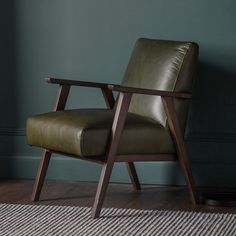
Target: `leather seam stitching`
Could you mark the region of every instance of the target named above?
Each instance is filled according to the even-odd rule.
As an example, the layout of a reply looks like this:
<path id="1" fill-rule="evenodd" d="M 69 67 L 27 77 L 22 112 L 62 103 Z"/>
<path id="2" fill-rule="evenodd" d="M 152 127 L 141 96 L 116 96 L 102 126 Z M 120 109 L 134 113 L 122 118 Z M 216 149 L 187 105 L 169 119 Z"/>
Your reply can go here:
<path id="1" fill-rule="evenodd" d="M 172 89 L 172 92 L 176 91 L 175 90 L 178 78 L 182 69 L 182 67 L 186 59 L 186 56 L 190 49 L 191 43 L 187 43 L 188 46 L 183 58 L 180 68 L 178 71 L 178 73 L 175 80 L 174 85 Z M 167 120 L 167 115 L 165 118 L 165 126 L 166 128 Z"/>
<path id="2" fill-rule="evenodd" d="M 84 152 L 83 154 L 84 148 L 84 133 L 86 132 L 84 132 L 86 128 L 84 129 L 82 129 L 81 134 L 81 139 L 80 146 L 81 156 L 84 156 Z"/>
<path id="3" fill-rule="evenodd" d="M 173 92 L 175 90 L 177 82 L 177 80 L 182 69 L 182 67 L 186 59 L 186 56 L 190 48 L 190 43 L 188 43 L 188 47 L 184 55 L 180 68 L 176 77 L 172 91 Z"/>

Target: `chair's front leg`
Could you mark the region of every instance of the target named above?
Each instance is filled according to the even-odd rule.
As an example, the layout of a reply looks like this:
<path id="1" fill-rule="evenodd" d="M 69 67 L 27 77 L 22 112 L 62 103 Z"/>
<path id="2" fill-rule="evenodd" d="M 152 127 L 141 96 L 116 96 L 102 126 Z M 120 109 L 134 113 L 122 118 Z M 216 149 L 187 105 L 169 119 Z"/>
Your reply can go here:
<path id="1" fill-rule="evenodd" d="M 38 170 L 36 178 L 32 195 L 32 200 L 34 201 L 38 201 L 40 196 L 41 190 L 43 185 L 47 170 L 51 156 L 52 153 L 50 152 L 51 151 L 43 150 L 40 164 Z"/>
<path id="2" fill-rule="evenodd" d="M 138 177 L 135 167 L 134 163 L 132 162 L 126 162 L 126 166 L 128 171 L 129 177 L 130 175 L 131 182 L 135 190 L 141 190 L 141 188 Z M 101 88 L 105 101 L 107 107 L 111 109 L 113 109 L 115 105 L 115 100 L 113 95 L 112 90 L 111 90 L 107 88 Z"/>
<path id="3" fill-rule="evenodd" d="M 43 150 L 40 165 L 39 165 L 37 174 L 36 178 L 32 195 L 32 200 L 34 201 L 38 201 L 40 196 L 41 190 L 43 185 L 47 170 L 50 160 L 52 154 L 51 152 L 47 150 Z M 70 89 L 70 86 L 68 85 L 60 85 L 58 91 L 56 100 L 55 105 L 53 109 L 54 111 L 63 110 L 64 110 L 69 93 Z"/>
<path id="4" fill-rule="evenodd" d="M 116 154 L 120 139 L 122 133 L 126 118 L 132 94 L 128 93 L 120 93 L 119 97 L 114 118 L 112 126 L 111 135 L 111 141 L 108 152 L 107 153 L 107 157 L 106 161 L 103 165 L 97 190 L 95 200 L 92 211 L 92 217 L 95 218 L 99 217 L 104 199 L 105 195 L 108 185 L 115 159 Z"/>

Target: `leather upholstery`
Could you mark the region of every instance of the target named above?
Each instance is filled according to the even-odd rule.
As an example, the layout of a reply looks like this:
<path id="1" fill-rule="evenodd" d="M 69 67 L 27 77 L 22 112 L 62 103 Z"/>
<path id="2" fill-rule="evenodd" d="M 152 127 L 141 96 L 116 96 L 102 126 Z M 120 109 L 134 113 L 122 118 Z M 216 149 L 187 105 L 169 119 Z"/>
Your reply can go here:
<path id="1" fill-rule="evenodd" d="M 28 143 L 35 146 L 39 146 L 51 150 L 85 157 L 92 156 L 104 156 L 107 145 L 112 123 L 114 113 L 112 110 L 102 109 L 80 109 L 76 110 L 72 110 L 52 112 L 31 117 L 27 120 L 27 135 Z M 128 113 L 127 120 L 118 151 L 119 154 L 144 154 L 167 153 L 176 153 L 168 130 L 161 126 L 155 121 L 139 115 Z"/>
<path id="2" fill-rule="evenodd" d="M 105 154 L 109 141 L 108 142 L 112 122 L 113 114 L 113 110 L 97 109 L 80 109 L 78 110 L 72 110 L 52 112 L 31 117 L 27 120 L 27 139 L 29 144 L 45 148 L 51 150 L 84 157 L 91 156 L 100 156 Z M 162 90 L 184 92 L 191 92 L 198 55 L 198 47 L 195 43 L 144 39 L 139 39 L 136 44 L 124 77 L 122 84 L 126 86 Z M 130 106 L 129 112 L 118 150 L 118 154 L 143 154 L 174 153 L 175 149 L 171 139 L 161 98 L 157 96 L 137 95 L 133 95 Z M 181 99 L 175 99 L 175 108 L 181 124 L 182 129 L 184 130 L 187 115 L 188 101 Z"/>
<path id="3" fill-rule="evenodd" d="M 192 92 L 193 76 L 194 76 L 198 57 L 198 47 L 195 43 L 171 41 L 144 39 L 139 39 L 136 44 L 124 77 L 122 84 L 126 86 L 151 89 L 181 92 Z M 160 97 L 156 96 L 133 95 L 129 111 L 133 113 L 151 118 L 157 121 L 163 126 L 167 126 L 165 111 Z M 187 114 L 187 108 L 188 102 L 183 100 L 175 101 L 176 111 L 179 116 L 182 128 L 184 128 Z"/>

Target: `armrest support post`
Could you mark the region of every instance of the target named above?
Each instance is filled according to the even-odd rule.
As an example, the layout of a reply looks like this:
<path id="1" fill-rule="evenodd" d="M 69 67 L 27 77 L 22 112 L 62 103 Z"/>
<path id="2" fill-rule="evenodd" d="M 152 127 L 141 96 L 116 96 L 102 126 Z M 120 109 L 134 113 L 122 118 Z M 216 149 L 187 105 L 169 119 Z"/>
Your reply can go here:
<path id="1" fill-rule="evenodd" d="M 68 85 L 60 85 L 58 89 L 58 91 L 55 103 L 53 110 L 55 111 L 64 110 L 66 104 L 70 89 L 70 86 Z"/>
<path id="2" fill-rule="evenodd" d="M 103 165 L 97 190 L 94 204 L 92 210 L 92 214 L 93 218 L 97 218 L 99 216 L 102 206 L 110 177 L 115 160 L 118 147 L 119 143 L 122 133 L 126 118 L 132 94 L 128 93 L 120 93 L 120 94 L 116 108 L 112 126 L 111 133 L 111 140 L 106 159 L 106 161 Z"/>
<path id="3" fill-rule="evenodd" d="M 107 88 L 101 88 L 102 92 L 107 108 L 113 109 L 112 108 L 114 107 L 115 103 L 115 101 L 112 91 Z"/>
<path id="4" fill-rule="evenodd" d="M 89 87 L 94 88 L 100 88 L 102 92 L 103 96 L 105 100 L 106 106 L 111 109 L 113 108 L 115 104 L 115 100 L 112 92 L 109 88 L 108 90 L 108 84 L 104 83 L 90 82 L 86 81 L 68 80 L 52 78 L 46 77 L 48 78 L 44 78 L 45 81 L 49 83 L 58 84 L 60 85 L 59 92 L 58 90 L 58 95 L 55 107 L 54 106 L 54 110 L 63 110 L 65 106 L 66 101 L 68 96 L 69 91 L 71 86 Z"/>

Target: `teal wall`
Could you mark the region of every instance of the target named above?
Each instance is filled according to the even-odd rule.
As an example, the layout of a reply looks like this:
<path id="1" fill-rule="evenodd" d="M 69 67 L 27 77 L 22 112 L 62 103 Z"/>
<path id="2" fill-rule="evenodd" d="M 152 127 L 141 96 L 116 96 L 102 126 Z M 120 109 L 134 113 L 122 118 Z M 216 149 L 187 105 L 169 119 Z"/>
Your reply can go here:
<path id="1" fill-rule="evenodd" d="M 0 71 L 1 76 L 0 99 L 1 110 L 0 123 L 0 170 L 2 178 L 30 178 L 34 177 L 39 159 L 40 149 L 28 147 L 25 140 L 25 122 L 27 117 L 33 114 L 49 111 L 52 106 L 56 87 L 45 83 L 40 79 L 46 76 L 116 83 L 120 83 L 134 43 L 137 38 L 142 37 L 179 40 L 196 41 L 200 46 L 199 77 L 195 87 L 193 103 L 191 108 L 186 135 L 186 139 L 190 155 L 191 163 L 198 185 L 235 186 L 236 152 L 236 32 L 235 24 L 236 20 L 236 2 L 232 0 L 177 0 L 122 0 L 118 1 L 112 0 L 31 0 L 9 1 L 5 0 L 0 2 L 0 23 L 1 35 L 0 40 L 1 54 L 0 58 L 1 62 Z M 49 169 L 48 178 L 79 180 L 97 180 L 100 168 L 93 164 L 64 157 L 54 157 Z M 139 163 L 137 167 L 143 183 L 180 184 L 184 183 L 177 166 L 171 163 Z M 69 101 L 68 107 L 104 107 L 100 92 L 93 89 L 73 89 Z M 112 180 L 121 182 L 129 181 L 123 165 L 117 165 Z"/>

